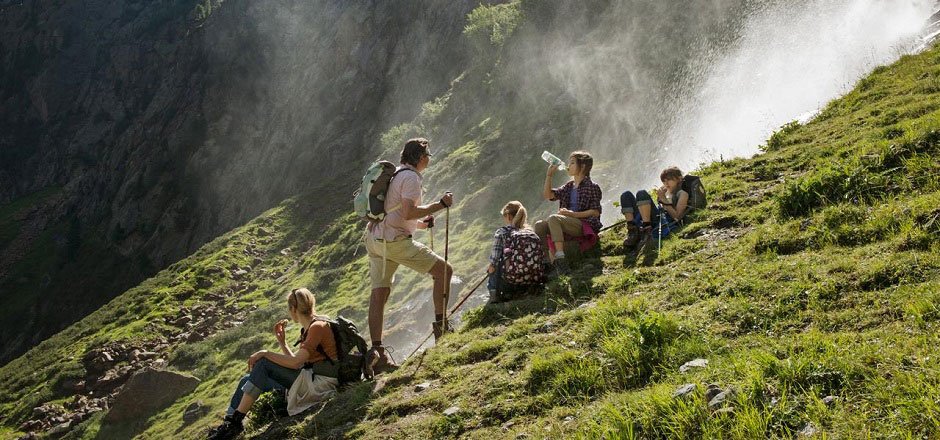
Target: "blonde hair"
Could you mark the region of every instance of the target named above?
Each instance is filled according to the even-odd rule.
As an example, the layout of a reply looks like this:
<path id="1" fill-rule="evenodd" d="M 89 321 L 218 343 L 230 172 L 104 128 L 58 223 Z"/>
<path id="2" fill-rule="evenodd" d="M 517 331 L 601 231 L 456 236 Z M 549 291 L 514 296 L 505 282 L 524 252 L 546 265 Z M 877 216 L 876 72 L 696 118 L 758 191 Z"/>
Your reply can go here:
<path id="1" fill-rule="evenodd" d="M 297 288 L 292 290 L 288 296 L 288 303 L 290 308 L 305 316 L 312 316 L 315 314 L 316 300 L 314 295 L 306 288 Z"/>
<path id="2" fill-rule="evenodd" d="M 501 213 L 503 216 L 508 215 L 512 217 L 511 223 L 514 228 L 525 229 L 529 227 L 527 223 L 527 211 L 520 201 L 510 201 L 502 208 Z"/>

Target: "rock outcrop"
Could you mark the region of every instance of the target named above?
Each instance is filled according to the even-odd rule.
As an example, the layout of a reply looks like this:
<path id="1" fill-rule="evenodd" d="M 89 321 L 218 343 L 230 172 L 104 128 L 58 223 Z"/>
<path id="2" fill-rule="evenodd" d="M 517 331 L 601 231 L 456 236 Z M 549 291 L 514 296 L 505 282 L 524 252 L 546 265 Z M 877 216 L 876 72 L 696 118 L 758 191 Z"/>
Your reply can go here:
<path id="1" fill-rule="evenodd" d="M 200 381 L 192 376 L 170 371 L 147 368 L 134 374 L 115 397 L 110 410 L 103 420 L 107 423 L 117 423 L 137 419 L 165 406 L 174 401 L 178 398 L 191 392 L 197 387 Z"/>

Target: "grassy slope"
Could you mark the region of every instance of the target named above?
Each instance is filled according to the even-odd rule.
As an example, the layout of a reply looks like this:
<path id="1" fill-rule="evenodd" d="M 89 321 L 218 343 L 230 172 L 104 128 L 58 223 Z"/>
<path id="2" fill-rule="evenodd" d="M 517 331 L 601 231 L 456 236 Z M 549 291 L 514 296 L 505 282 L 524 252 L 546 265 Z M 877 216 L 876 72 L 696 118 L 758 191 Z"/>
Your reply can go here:
<path id="1" fill-rule="evenodd" d="M 545 296 L 468 312 L 463 329 L 442 344 L 382 381 L 352 386 L 320 411 L 253 430 L 263 437 L 345 435 L 355 437 L 512 437 L 524 432 L 535 437 L 613 432 L 648 438 L 718 436 L 754 438 L 789 436 L 809 422 L 837 437 L 856 437 L 863 428 L 876 437 L 939 435 L 935 330 L 940 292 L 937 130 L 940 126 L 940 51 L 933 50 L 879 70 L 805 126 L 791 126 L 770 140 L 763 156 L 709 165 L 702 174 L 711 196 L 711 207 L 665 244 L 661 255 L 647 254 L 637 261 L 620 256 L 618 231 L 604 237 L 602 261 L 587 261 L 572 275 L 552 285 Z M 38 403 L 69 398 L 57 384 L 84 373 L 78 361 L 85 349 L 107 341 L 154 337 L 180 306 L 206 302 L 212 293 L 223 293 L 231 303 L 260 306 L 243 325 L 198 343 L 174 347 L 170 366 L 205 379 L 197 390 L 137 426 L 101 427 L 99 415 L 83 425 L 72 437 L 194 438 L 216 420 L 244 366 L 244 356 L 260 347 L 272 348 L 268 324 L 282 313 L 283 288 L 308 284 L 318 293 L 322 312 L 364 318 L 367 271 L 358 243 L 360 227 L 343 215 L 345 204 L 325 210 L 301 196 L 218 239 L 1 369 L 0 437 L 15 436 L 13 430 Z M 511 117 L 525 106 L 494 113 L 469 115 L 467 127 L 440 126 L 474 95 L 483 72 L 470 72 L 441 100 L 428 104 L 417 120 L 388 132 L 387 147 L 413 132 L 464 133 L 437 145 L 450 145 L 428 187 L 441 188 L 463 179 L 482 190 L 461 199 L 461 209 L 487 213 L 519 190 L 493 195 L 491 190 L 539 180 L 540 164 L 516 170 L 517 156 L 497 162 L 489 175 L 481 173 L 479 157 L 491 157 L 511 145 L 547 145 L 578 134 L 564 130 L 533 137 L 532 133 L 571 119 L 554 113 L 528 125 Z M 469 222 L 455 210 L 454 246 L 458 272 L 469 279 L 484 256 L 492 218 Z M 672 390 L 683 383 L 715 383 L 737 389 L 733 413 L 710 414 L 702 400 L 703 385 L 688 399 L 671 399 Z M 249 265 L 248 246 L 263 254 L 243 283 L 209 269 Z M 182 409 L 197 400 L 218 410 L 187 427 L 181 422 Z M 677 366 L 698 356 L 710 359 L 709 367 L 680 375 Z M 408 275 L 392 301 L 403 305 L 419 279 Z M 416 394 L 414 384 L 431 382 L 429 390 Z M 820 401 L 829 394 L 840 398 L 830 407 Z M 452 404 L 461 408 L 452 416 L 441 415 Z M 198 289 L 199 279 L 208 279 L 212 285 Z"/>
<path id="2" fill-rule="evenodd" d="M 620 257 L 617 233 L 604 236 L 602 268 L 592 261 L 551 287 L 546 296 L 470 311 L 460 332 L 376 385 L 362 384 L 327 405 L 321 412 L 269 427 L 263 437 L 335 435 L 355 425 L 346 435 L 357 438 L 504 437 L 607 436 L 649 438 L 791 438 L 809 424 L 833 437 L 917 438 L 940 436 L 940 405 L 936 401 L 940 380 L 936 327 L 940 314 L 940 165 L 937 161 L 940 120 L 940 50 L 935 49 L 878 70 L 805 126 L 790 125 L 772 138 L 759 156 L 708 165 L 701 173 L 713 199 L 709 210 L 694 218 L 680 235 L 666 241 L 661 254 L 636 259 Z M 706 383 L 735 389 L 730 412 L 711 412 L 703 398 Z M 678 366 L 699 356 L 709 359 L 708 367 L 680 374 Z M 699 386 L 688 398 L 672 398 L 675 388 L 688 382 Z M 426 381 L 430 389 L 416 393 L 414 386 Z M 448 417 L 441 412 L 453 405 L 460 409 Z M 822 398 L 837 397 L 828 406 Z"/>

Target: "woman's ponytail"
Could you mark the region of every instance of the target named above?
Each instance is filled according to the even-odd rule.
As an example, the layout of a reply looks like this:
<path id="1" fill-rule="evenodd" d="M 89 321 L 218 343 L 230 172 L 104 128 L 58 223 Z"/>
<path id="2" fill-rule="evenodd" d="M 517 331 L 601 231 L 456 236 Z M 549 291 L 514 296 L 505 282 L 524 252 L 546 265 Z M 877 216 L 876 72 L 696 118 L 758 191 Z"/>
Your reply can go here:
<path id="1" fill-rule="evenodd" d="M 527 223 L 527 209 L 518 201 L 511 201 L 506 204 L 501 211 L 503 215 L 508 215 L 512 217 L 511 223 L 513 227 L 520 229 L 524 229 L 529 227 Z"/>

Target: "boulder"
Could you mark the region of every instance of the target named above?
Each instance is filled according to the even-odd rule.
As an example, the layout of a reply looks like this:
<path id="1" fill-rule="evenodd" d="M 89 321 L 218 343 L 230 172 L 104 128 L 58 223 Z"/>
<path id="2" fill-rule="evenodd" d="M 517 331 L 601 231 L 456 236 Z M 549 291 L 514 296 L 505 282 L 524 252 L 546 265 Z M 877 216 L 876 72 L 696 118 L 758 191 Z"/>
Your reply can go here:
<path id="1" fill-rule="evenodd" d="M 694 368 L 703 368 L 707 366 L 709 361 L 706 359 L 699 358 L 689 361 L 679 367 L 679 372 L 684 373 Z"/>
<path id="2" fill-rule="evenodd" d="M 103 420 L 110 423 L 134 420 L 148 416 L 156 410 L 162 408 L 194 390 L 201 381 L 197 378 L 192 376 L 170 371 L 145 368 L 132 376 L 116 396 L 111 404 L 111 409 Z"/>
<path id="3" fill-rule="evenodd" d="M 716 410 L 721 408 L 725 406 L 734 397 L 735 393 L 733 389 L 729 388 L 722 391 L 713 397 L 708 403 L 708 408 L 712 410 Z"/>
<path id="4" fill-rule="evenodd" d="M 715 397 L 723 391 L 718 385 L 714 384 L 710 384 L 706 386 L 706 391 L 704 397 L 706 402 L 709 402 Z"/>
<path id="5" fill-rule="evenodd" d="M 129 366 L 122 367 L 109 370 L 101 377 L 96 380 L 92 387 L 95 391 L 107 391 L 114 390 L 125 382 L 131 373 L 131 367 Z"/>
<path id="6" fill-rule="evenodd" d="M 798 438 L 804 438 L 813 437 L 819 434 L 819 430 L 813 423 L 809 422 L 798 432 Z"/>
<path id="7" fill-rule="evenodd" d="M 63 434 L 67 432 L 71 429 L 72 425 L 71 421 L 65 421 L 67 422 L 60 423 L 52 427 L 46 434 L 50 436 L 55 436 Z"/>
<path id="8" fill-rule="evenodd" d="M 673 393 L 672 396 L 674 398 L 683 397 L 690 394 L 698 387 L 694 384 L 689 383 L 678 387 Z"/>

